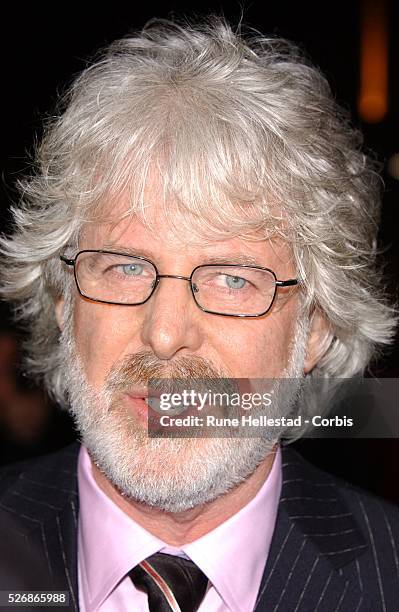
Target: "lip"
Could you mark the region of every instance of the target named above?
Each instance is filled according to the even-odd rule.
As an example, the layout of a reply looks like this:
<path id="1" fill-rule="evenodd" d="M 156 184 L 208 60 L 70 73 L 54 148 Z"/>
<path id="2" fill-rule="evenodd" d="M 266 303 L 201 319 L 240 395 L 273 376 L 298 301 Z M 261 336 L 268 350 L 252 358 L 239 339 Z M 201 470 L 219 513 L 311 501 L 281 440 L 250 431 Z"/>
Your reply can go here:
<path id="1" fill-rule="evenodd" d="M 148 407 L 145 401 L 146 395 L 134 395 L 130 393 L 126 393 L 125 396 L 129 409 L 134 415 L 136 419 L 146 425 L 148 421 Z"/>
<path id="2" fill-rule="evenodd" d="M 140 399 L 147 398 L 149 394 L 148 387 L 138 387 L 136 388 L 130 388 L 126 393 L 127 395 L 133 399 Z"/>
<path id="3" fill-rule="evenodd" d="M 126 393 L 127 395 L 133 399 L 145 399 L 149 397 L 152 398 L 159 398 L 162 392 L 160 391 L 155 390 L 151 389 L 150 391 L 148 387 L 142 387 L 144 388 L 130 389 Z"/>
<path id="4" fill-rule="evenodd" d="M 148 392 L 141 391 L 138 393 L 129 391 L 125 396 L 129 409 L 140 423 L 147 428 L 152 423 L 155 425 L 157 425 L 159 421 L 159 414 L 155 411 L 150 409 L 148 405 L 145 400 L 148 398 Z M 155 397 L 154 396 L 151 392 L 151 397 Z"/>
<path id="5" fill-rule="evenodd" d="M 134 390 L 125 394 L 125 398 L 129 411 L 131 412 L 138 423 L 149 432 L 155 433 L 158 432 L 165 434 L 165 430 L 160 424 L 160 416 L 164 413 L 159 413 L 158 411 L 151 409 L 145 401 L 149 395 L 147 391 L 144 393 L 141 389 L 139 393 Z M 171 410 L 165 413 L 172 417 L 195 415 L 199 415 L 197 409 L 193 406 L 191 407 L 186 407 L 182 410 Z M 166 433 L 172 432 L 174 428 L 169 426 L 166 431 Z M 154 394 L 151 392 L 150 397 L 159 397 L 160 394 Z M 178 427 L 175 431 L 179 431 Z"/>

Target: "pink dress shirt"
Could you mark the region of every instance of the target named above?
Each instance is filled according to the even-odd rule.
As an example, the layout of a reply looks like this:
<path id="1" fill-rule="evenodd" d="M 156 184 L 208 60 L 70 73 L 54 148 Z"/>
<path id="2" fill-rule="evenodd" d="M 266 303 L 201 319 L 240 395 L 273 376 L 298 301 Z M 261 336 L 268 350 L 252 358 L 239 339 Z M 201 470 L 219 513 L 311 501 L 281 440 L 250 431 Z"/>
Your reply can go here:
<path id="1" fill-rule="evenodd" d="M 177 549 L 172 548 L 140 526 L 130 518 L 102 492 L 93 478 L 90 457 L 82 445 L 78 466 L 78 480 L 80 503 L 78 534 L 78 566 L 80 612 L 148 612 L 147 595 L 136 589 L 127 574 L 136 565 L 148 556 L 160 551 L 190 558 L 208 577 L 210 585 L 198 612 L 251 612 L 254 608 L 274 529 L 282 483 L 281 464 L 281 452 L 278 450 L 269 476 L 255 497 L 241 510 L 215 529 L 196 540 Z"/>

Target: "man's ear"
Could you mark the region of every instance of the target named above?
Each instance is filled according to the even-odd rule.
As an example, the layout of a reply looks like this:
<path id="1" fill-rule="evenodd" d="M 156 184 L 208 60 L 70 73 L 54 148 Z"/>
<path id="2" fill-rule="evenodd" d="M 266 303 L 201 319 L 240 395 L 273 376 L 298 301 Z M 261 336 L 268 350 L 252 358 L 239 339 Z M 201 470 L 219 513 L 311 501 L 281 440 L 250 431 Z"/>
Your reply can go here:
<path id="1" fill-rule="evenodd" d="M 58 326 L 61 332 L 62 330 L 63 332 L 64 324 L 64 313 L 65 299 L 61 297 L 57 297 L 55 301 L 55 315 Z"/>
<path id="2" fill-rule="evenodd" d="M 314 310 L 311 316 L 306 355 L 304 365 L 304 373 L 307 374 L 312 371 L 317 364 L 327 351 L 330 346 L 333 339 L 333 334 L 331 328 L 324 315 L 319 310 Z"/>

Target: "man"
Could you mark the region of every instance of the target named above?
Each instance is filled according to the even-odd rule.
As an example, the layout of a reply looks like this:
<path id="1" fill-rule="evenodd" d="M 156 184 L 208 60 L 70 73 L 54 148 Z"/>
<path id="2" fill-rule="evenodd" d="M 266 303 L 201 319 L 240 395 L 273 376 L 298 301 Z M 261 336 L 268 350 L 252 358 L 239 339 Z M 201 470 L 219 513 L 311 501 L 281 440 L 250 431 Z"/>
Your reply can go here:
<path id="1" fill-rule="evenodd" d="M 295 452 L 277 445 L 286 430 L 268 428 L 254 436 L 240 436 L 148 437 L 149 380 L 272 380 L 276 415 L 290 415 L 303 378 L 348 377 L 362 371 L 378 346 L 391 341 L 395 320 L 383 298 L 374 256 L 378 195 L 376 177 L 358 147 L 357 138 L 333 104 L 326 81 L 284 40 L 242 37 L 221 22 L 193 27 L 153 22 L 141 33 L 116 42 L 74 82 L 61 114 L 52 122 L 37 153 L 37 171 L 23 185 L 23 203 L 14 208 L 15 233 L 1 242 L 5 259 L 3 295 L 18 302 L 18 315 L 31 326 L 29 371 L 42 377 L 53 396 L 70 405 L 83 445 L 5 472 L 1 508 L 14 551 L 28 549 L 43 576 L 26 586 L 29 570 L 14 563 L 13 578 L 2 579 L 1 589 L 15 588 L 22 573 L 26 589 L 57 588 L 68 593 L 71 609 L 90 611 L 142 610 L 261 611 L 396 610 L 399 585 L 399 512 L 344 485 L 306 464 Z M 278 381 L 297 380 L 288 399 Z"/>

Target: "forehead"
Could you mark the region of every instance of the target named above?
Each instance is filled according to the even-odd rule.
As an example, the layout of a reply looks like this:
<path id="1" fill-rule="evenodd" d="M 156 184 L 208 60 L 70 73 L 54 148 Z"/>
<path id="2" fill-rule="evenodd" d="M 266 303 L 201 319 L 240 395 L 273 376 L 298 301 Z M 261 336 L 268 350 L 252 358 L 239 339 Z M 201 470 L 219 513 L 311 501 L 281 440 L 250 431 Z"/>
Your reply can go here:
<path id="1" fill-rule="evenodd" d="M 279 233 L 284 235 L 283 227 L 289 226 L 283 209 L 266 196 L 246 199 L 212 186 L 212 178 L 202 177 L 202 185 L 196 185 L 196 190 L 188 188 L 184 191 L 159 169 L 152 164 L 142 181 L 142 189 L 137 185 L 130 185 L 121 193 L 113 193 L 99 201 L 93 210 L 94 214 L 88 222 L 85 232 L 92 232 L 96 226 L 100 226 L 103 233 L 115 233 L 123 227 L 122 219 L 138 220 L 154 235 L 173 234 L 174 240 L 180 239 L 183 244 L 197 242 L 202 244 L 208 241 L 223 240 L 232 237 L 242 237 L 249 234 L 269 237 Z"/>
<path id="2" fill-rule="evenodd" d="M 225 236 L 213 237 L 206 224 L 203 232 L 198 231 L 198 220 L 192 213 L 174 210 L 172 220 L 166 209 L 154 202 L 147 207 L 147 216 L 145 220 L 139 215 L 128 212 L 120 202 L 114 206 L 111 220 L 99 220 L 88 223 L 83 229 L 79 243 L 79 249 L 104 249 L 140 255 L 152 260 L 158 265 L 167 262 L 169 266 L 171 261 L 180 261 L 194 267 L 202 263 L 229 262 L 278 268 L 283 264 L 292 264 L 292 254 L 288 243 L 280 237 L 268 238 L 262 230 L 251 231 L 232 236 L 227 231 Z"/>

